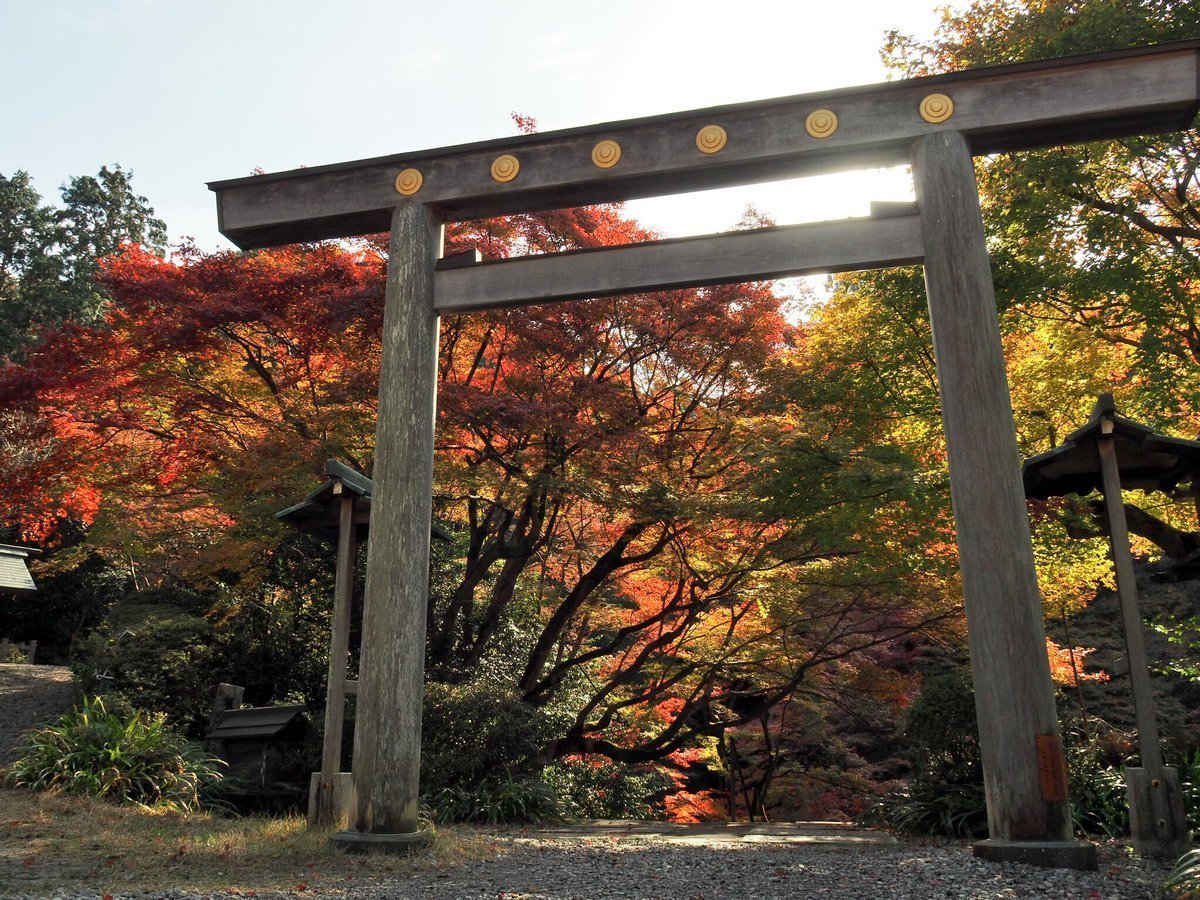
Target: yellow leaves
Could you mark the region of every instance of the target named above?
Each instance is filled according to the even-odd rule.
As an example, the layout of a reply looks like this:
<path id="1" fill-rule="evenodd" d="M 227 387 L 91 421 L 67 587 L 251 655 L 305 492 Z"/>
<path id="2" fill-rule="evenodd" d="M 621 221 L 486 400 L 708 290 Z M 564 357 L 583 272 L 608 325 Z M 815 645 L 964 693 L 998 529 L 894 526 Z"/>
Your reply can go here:
<path id="1" fill-rule="evenodd" d="M 1132 351 L 1129 346 L 1097 340 L 1083 329 L 1069 323 L 1023 315 L 1007 331 L 1004 340 L 1018 439 L 1025 454 L 1034 454 L 1057 446 L 1068 433 L 1084 423 L 1098 395 L 1105 391 L 1113 391 L 1120 408 L 1129 389 L 1123 389 Z"/>
<path id="2" fill-rule="evenodd" d="M 1047 614 L 1057 617 L 1063 614 L 1072 615 L 1087 607 L 1094 599 L 1099 588 L 1115 589 L 1115 581 L 1106 538 L 1101 537 L 1075 541 L 1055 528 L 1056 534 L 1048 540 L 1035 542 L 1035 560 L 1039 584 Z"/>

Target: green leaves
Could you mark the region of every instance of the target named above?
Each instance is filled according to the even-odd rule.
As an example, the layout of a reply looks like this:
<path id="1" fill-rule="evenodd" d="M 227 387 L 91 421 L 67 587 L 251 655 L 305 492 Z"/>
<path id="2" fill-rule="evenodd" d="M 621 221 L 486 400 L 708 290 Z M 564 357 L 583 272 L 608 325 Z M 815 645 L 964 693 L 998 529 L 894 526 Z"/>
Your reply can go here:
<path id="1" fill-rule="evenodd" d="M 9 769 L 6 781 L 12 786 L 46 791 L 63 790 L 120 802 L 192 811 L 201 805 L 201 791 L 221 778 L 220 761 L 208 755 L 167 726 L 164 717 L 135 710 L 127 719 L 107 711 L 101 698 L 84 698 L 80 707 L 27 737 L 21 757 Z"/>
<path id="2" fill-rule="evenodd" d="M 100 321 L 109 295 L 95 282 L 103 259 L 130 243 L 140 244 L 160 254 L 166 242 L 165 223 L 155 218 L 146 198 L 133 192 L 130 173 L 118 166 L 102 166 L 97 175 L 74 177 L 62 188 L 63 207 L 44 206 L 27 173 L 19 170 L 9 179 L 0 174 L 0 358 L 20 355 L 23 349 L 39 341 L 41 330 L 66 322 L 89 326 Z"/>
<path id="3" fill-rule="evenodd" d="M 1200 895 L 1200 848 L 1184 854 L 1179 860 L 1165 883 L 1164 887 L 1176 896 L 1184 898 L 1193 898 Z"/>

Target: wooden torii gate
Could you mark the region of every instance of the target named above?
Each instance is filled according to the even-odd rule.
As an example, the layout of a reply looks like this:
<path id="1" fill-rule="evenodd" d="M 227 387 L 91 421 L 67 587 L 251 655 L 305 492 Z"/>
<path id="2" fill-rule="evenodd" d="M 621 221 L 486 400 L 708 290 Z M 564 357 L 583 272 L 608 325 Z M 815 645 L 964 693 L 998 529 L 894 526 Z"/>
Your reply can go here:
<path id="1" fill-rule="evenodd" d="M 390 230 L 375 469 L 375 508 L 369 547 L 355 754 L 355 813 L 351 828 L 337 838 L 346 846 L 399 846 L 418 839 L 418 784 L 439 314 L 446 312 L 917 263 L 924 266 L 947 444 L 985 777 L 990 837 L 974 845 L 977 856 L 1054 866 L 1095 867 L 1095 847 L 1073 839 L 1063 763 L 994 295 L 972 161 L 978 155 L 1188 127 L 1198 109 L 1198 41 L 991 68 L 661 116 L 212 183 L 222 233 L 245 249 Z M 613 201 L 905 162 L 912 164 L 918 204 L 900 215 L 773 228 L 498 261 L 441 263 L 443 222 Z"/>

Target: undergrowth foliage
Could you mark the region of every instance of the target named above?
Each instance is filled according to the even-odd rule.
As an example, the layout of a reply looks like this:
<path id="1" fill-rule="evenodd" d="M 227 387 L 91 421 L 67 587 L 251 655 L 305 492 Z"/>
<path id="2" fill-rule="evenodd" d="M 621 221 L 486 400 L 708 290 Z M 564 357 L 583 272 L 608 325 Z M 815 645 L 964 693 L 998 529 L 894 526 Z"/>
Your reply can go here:
<path id="1" fill-rule="evenodd" d="M 1174 896 L 1185 898 L 1191 898 L 1200 897 L 1200 849 L 1194 849 L 1183 855 L 1178 861 L 1164 886 Z"/>
<path id="2" fill-rule="evenodd" d="M 506 772 L 501 775 L 468 786 L 444 788 L 429 798 L 438 822 L 467 822 L 492 825 L 507 823 L 521 823 L 555 821 L 563 818 L 563 809 L 553 788 L 544 781 L 534 778 L 522 778 Z"/>
<path id="3" fill-rule="evenodd" d="M 914 769 L 912 781 L 907 787 L 882 799 L 867 817 L 908 833 L 959 838 L 979 837 L 987 833 L 986 805 L 973 692 L 969 673 L 963 666 L 926 676 L 920 695 L 909 711 L 904 738 Z"/>
<path id="4" fill-rule="evenodd" d="M 538 775 L 545 762 L 544 750 L 561 725 L 554 711 L 525 704 L 510 688 L 481 679 L 458 684 L 426 683 L 423 710 L 423 742 L 421 782 L 425 798 L 438 822 L 461 821 L 495 823 L 555 819 L 562 812 L 553 791 Z"/>
<path id="5" fill-rule="evenodd" d="M 26 737 L 20 758 L 9 768 L 6 779 L 9 786 L 47 791 L 60 790 L 126 803 L 188 811 L 199 808 L 202 792 L 221 778 L 220 762 L 170 728 L 161 714 L 149 714 L 137 709 L 128 718 L 107 711 L 101 698 L 85 698 L 79 707 Z"/>

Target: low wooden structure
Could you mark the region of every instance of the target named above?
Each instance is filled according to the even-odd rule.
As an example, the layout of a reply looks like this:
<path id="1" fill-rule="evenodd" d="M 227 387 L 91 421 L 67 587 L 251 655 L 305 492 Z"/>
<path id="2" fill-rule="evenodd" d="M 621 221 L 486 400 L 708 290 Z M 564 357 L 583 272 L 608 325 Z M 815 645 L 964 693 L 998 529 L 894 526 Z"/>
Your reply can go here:
<path id="1" fill-rule="evenodd" d="M 1038 500 L 1067 494 L 1085 495 L 1097 490 L 1103 495 L 1118 589 L 1127 662 L 1137 726 L 1140 767 L 1126 767 L 1132 838 L 1140 854 L 1175 859 L 1188 849 L 1190 842 L 1178 771 L 1163 762 L 1123 498 L 1123 489 L 1172 492 L 1183 484 L 1194 497 L 1200 489 L 1200 442 L 1159 435 L 1146 426 L 1118 415 L 1112 395 L 1105 392 L 1098 400 L 1087 423 L 1070 434 L 1059 447 L 1028 459 L 1022 469 L 1027 496 Z"/>
<path id="2" fill-rule="evenodd" d="M 286 757 L 300 747 L 308 729 L 304 705 L 276 706 L 224 710 L 207 733 L 205 740 L 211 750 L 229 765 L 224 776 L 238 788 L 241 795 L 260 798 L 262 805 L 271 806 L 270 798 L 281 793 L 291 799 L 295 792 L 278 786 L 279 770 Z"/>
<path id="3" fill-rule="evenodd" d="M 1046 784 L 1041 772 L 1063 766 L 1003 351 L 972 159 L 976 155 L 1185 128 L 1200 108 L 1198 41 L 972 70 L 242 178 L 213 183 L 221 232 L 243 249 L 390 230 L 375 465 L 376 499 L 369 545 L 354 771 L 353 827 L 336 838 L 344 846 L 403 846 L 418 839 L 419 770 L 439 315 L 445 312 L 912 263 L 923 263 L 943 413 L 985 776 L 990 838 L 975 845 L 978 856 L 1056 866 L 1095 867 L 1095 847 L 1074 840 L 1065 788 Z M 442 260 L 442 223 L 902 163 L 912 164 L 917 204 L 910 215 L 791 226 L 498 261 Z"/>

